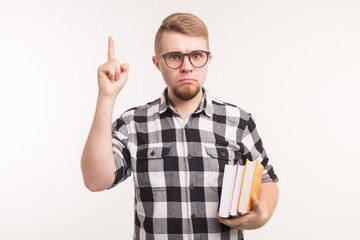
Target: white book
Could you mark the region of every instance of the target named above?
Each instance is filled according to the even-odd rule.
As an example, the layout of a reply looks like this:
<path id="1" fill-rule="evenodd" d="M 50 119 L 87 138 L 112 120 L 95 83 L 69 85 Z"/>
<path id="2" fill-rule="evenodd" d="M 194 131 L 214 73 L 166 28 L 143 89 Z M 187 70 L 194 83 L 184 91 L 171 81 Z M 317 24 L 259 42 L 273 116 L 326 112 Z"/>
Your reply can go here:
<path id="1" fill-rule="evenodd" d="M 236 166 L 232 165 L 225 165 L 225 169 L 224 170 L 222 188 L 221 195 L 219 212 L 219 216 L 225 218 L 229 217 L 231 200 L 233 189 L 234 177 Z"/>
<path id="2" fill-rule="evenodd" d="M 238 210 L 239 198 L 242 185 L 243 178 L 245 167 L 238 164 L 237 163 L 236 167 L 234 179 L 234 183 L 231 200 L 230 211 L 230 215 L 233 216 L 238 216 Z"/>

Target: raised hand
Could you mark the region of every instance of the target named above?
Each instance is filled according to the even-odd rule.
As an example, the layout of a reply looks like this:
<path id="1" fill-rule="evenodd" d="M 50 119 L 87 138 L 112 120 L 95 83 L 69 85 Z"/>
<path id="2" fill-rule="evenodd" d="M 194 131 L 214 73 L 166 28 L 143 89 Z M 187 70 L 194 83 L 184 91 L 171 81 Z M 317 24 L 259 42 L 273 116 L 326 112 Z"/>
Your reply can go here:
<path id="1" fill-rule="evenodd" d="M 113 37 L 109 37 L 108 42 L 108 60 L 105 64 L 101 65 L 98 69 L 98 75 L 99 95 L 104 96 L 109 96 L 116 97 L 121 90 L 125 84 L 128 78 L 129 69 L 129 65 L 126 63 L 120 64 L 119 60 L 115 57 L 114 42 L 112 38 Z"/>

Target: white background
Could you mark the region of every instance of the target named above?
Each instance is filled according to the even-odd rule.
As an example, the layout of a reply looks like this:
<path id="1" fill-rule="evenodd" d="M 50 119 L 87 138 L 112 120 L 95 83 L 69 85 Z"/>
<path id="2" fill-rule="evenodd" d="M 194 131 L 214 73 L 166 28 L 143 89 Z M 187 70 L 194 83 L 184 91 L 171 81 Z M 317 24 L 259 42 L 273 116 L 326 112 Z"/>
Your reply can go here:
<path id="1" fill-rule="evenodd" d="M 115 41 L 116 56 L 123 62 L 128 62 L 131 68 L 128 82 L 118 98 L 114 111 L 114 119 L 125 110 L 158 98 L 165 86 L 160 74 L 151 61 L 155 33 L 163 18 L 174 12 L 184 11 L 193 13 L 204 20 L 210 31 L 210 49 L 213 55 L 205 87 L 215 97 L 242 107 L 253 114 L 273 166 L 279 177 L 280 199 L 272 219 L 261 229 L 245 232 L 246 239 L 356 239 L 359 227 L 359 183 L 357 174 L 359 168 L 360 100 L 359 93 L 360 70 L 360 2 L 356 0 L 312 0 L 290 1 L 286 0 L 238 1 L 77 1 L 0 1 L 0 197 L 0 239 L 34 239 L 39 240 L 88 239 L 131 239 L 133 231 L 133 184 L 131 178 L 109 191 L 93 193 L 84 188 L 80 167 L 80 158 L 93 118 L 97 94 L 97 67 L 107 61 L 107 36 L 112 35 Z"/>

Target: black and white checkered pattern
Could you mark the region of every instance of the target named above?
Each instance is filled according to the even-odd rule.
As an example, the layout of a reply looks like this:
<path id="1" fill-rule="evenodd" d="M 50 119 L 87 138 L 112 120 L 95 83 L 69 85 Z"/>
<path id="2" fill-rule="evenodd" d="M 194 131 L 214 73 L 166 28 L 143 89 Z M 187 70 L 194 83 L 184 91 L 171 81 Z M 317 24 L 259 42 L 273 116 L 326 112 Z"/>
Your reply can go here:
<path id="1" fill-rule="evenodd" d="M 160 98 L 143 106 L 131 109 L 122 114 L 113 124 L 113 150 L 115 158 L 116 172 L 116 179 L 112 187 L 125 179 L 133 173 L 133 177 L 135 188 L 135 224 L 134 239 L 242 239 L 242 232 L 223 225 L 218 221 L 216 214 L 218 210 L 224 169 L 225 164 L 245 163 L 246 159 L 252 160 L 259 159 L 264 166 L 263 182 L 278 180 L 264 150 L 251 115 L 238 107 L 214 99 L 204 90 L 205 95 L 197 110 L 186 120 L 182 119 L 172 107 L 166 97 L 166 88 Z"/>

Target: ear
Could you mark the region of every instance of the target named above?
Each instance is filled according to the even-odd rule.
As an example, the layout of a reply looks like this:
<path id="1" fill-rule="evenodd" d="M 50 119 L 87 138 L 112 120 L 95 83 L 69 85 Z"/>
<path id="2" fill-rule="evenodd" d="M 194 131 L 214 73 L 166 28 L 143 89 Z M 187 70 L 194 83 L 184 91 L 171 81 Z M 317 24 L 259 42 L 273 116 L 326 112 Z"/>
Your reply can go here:
<path id="1" fill-rule="evenodd" d="M 212 54 L 209 55 L 208 64 L 211 62 L 212 58 Z"/>
<path id="2" fill-rule="evenodd" d="M 154 57 L 153 55 L 152 60 L 157 69 L 160 71 L 159 61 L 157 57 L 155 55 Z"/>

